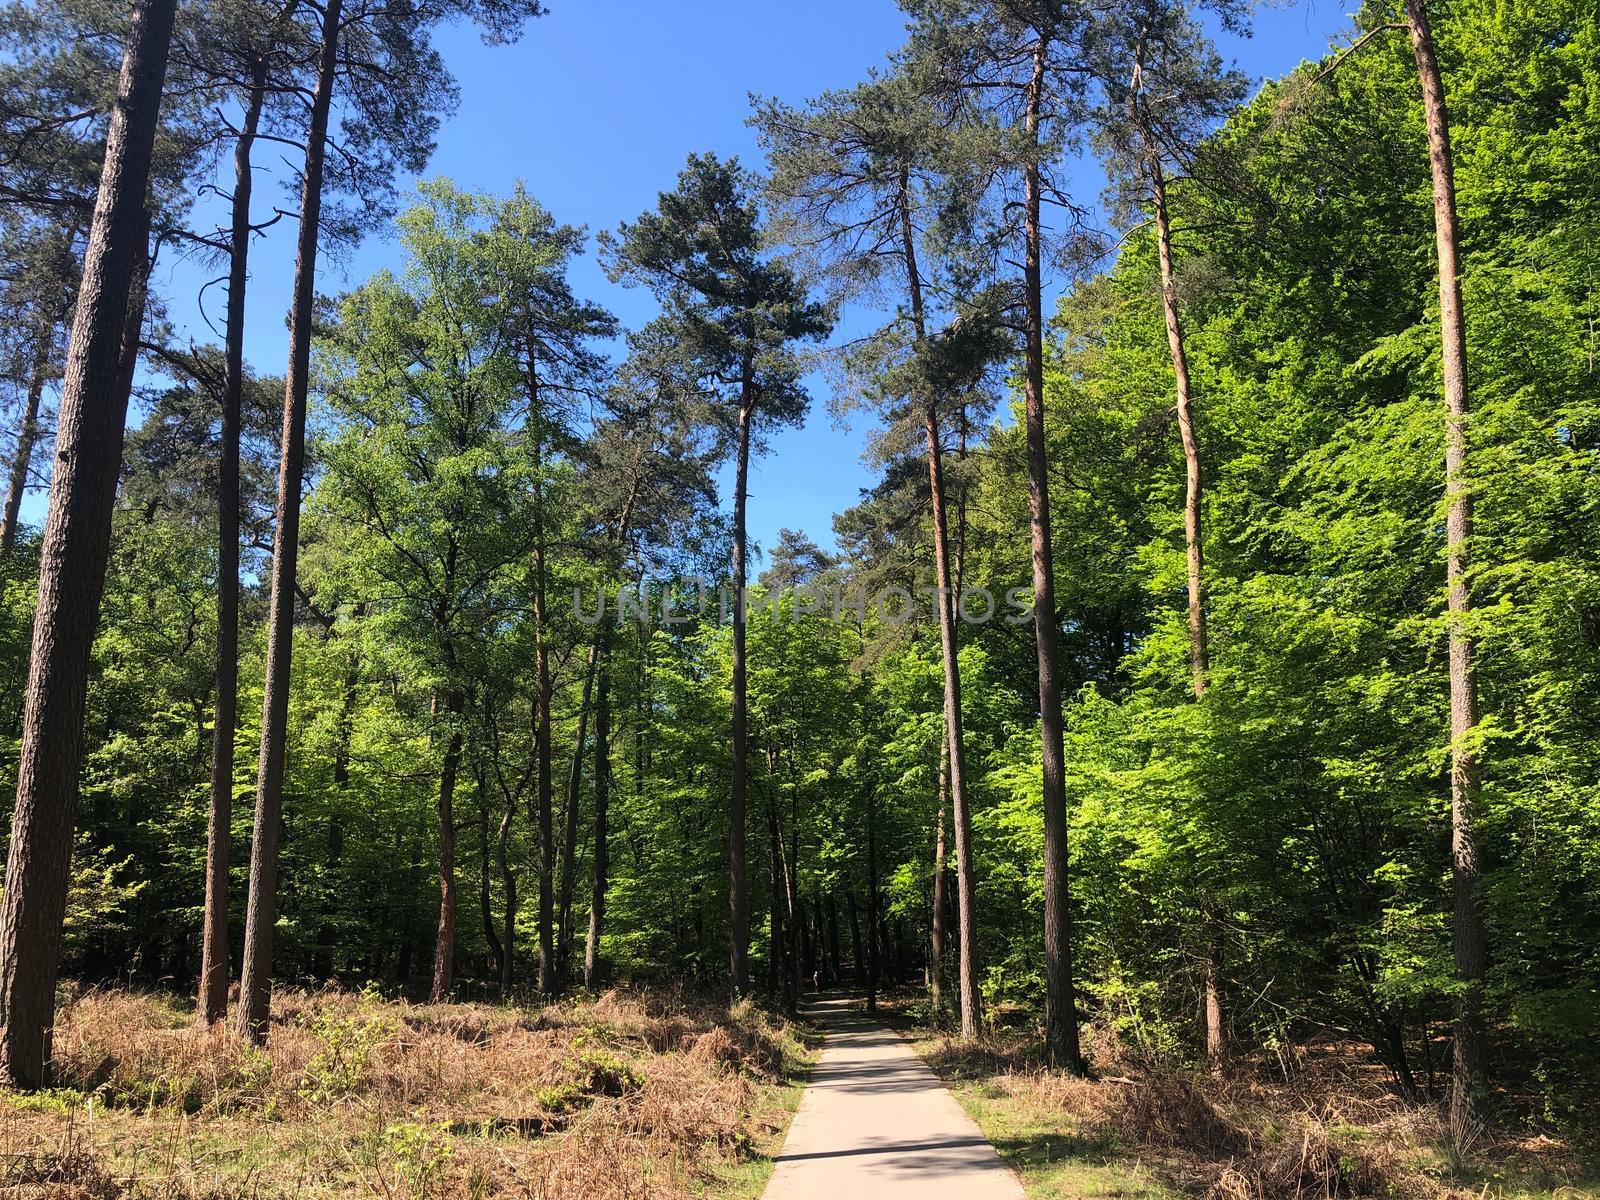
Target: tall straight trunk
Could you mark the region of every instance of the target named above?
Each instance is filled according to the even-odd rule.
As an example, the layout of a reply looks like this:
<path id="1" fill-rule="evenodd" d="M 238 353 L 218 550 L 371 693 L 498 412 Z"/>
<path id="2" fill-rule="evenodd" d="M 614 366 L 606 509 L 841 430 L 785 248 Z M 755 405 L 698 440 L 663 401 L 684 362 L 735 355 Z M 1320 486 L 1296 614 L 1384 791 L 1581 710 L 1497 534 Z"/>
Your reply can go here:
<path id="1" fill-rule="evenodd" d="M 827 935 L 828 953 L 831 978 L 836 985 L 843 983 L 836 898 L 834 891 L 830 890 L 827 897 Z"/>
<path id="2" fill-rule="evenodd" d="M 464 708 L 459 695 L 452 693 L 444 706 L 451 727 L 441 768 L 437 805 L 438 867 L 440 897 L 430 998 L 435 1004 L 449 1001 L 453 982 L 455 929 L 458 905 L 454 861 L 455 822 L 453 805 L 455 787 L 462 747 L 462 736 L 457 719 Z"/>
<path id="3" fill-rule="evenodd" d="M 317 76 L 306 143 L 301 214 L 290 325 L 290 349 L 282 428 L 261 735 L 237 1032 L 258 1045 L 266 1040 L 270 1001 L 273 936 L 276 920 L 277 876 L 287 729 L 310 350 L 313 327 L 316 266 L 327 131 L 336 74 L 342 0 L 325 0 Z"/>
<path id="4" fill-rule="evenodd" d="M 747 727 L 746 636 L 744 602 L 746 579 L 746 510 L 751 423 L 753 415 L 750 399 L 750 367 L 745 368 L 745 386 L 737 420 L 736 474 L 733 518 L 732 581 L 734 600 L 732 607 L 732 755 L 728 834 L 729 849 L 730 959 L 730 988 L 735 1000 L 748 992 L 748 906 L 746 876 L 745 816 L 747 777 Z"/>
<path id="5" fill-rule="evenodd" d="M 859 914 L 855 894 L 853 890 L 847 893 L 847 909 L 851 940 L 853 969 L 857 985 L 864 988 L 867 982 L 866 968 L 861 937 Z"/>
<path id="6" fill-rule="evenodd" d="M 879 902 L 877 850 L 877 801 L 875 789 L 868 792 L 867 807 L 868 884 L 867 943 L 867 989 L 866 1008 L 869 1013 L 876 1012 L 880 967 L 878 947 L 878 924 Z"/>
<path id="7" fill-rule="evenodd" d="M 543 462 L 543 431 L 537 379 L 530 366 L 530 405 L 535 421 L 535 534 L 533 551 L 536 683 L 535 730 L 537 772 L 538 896 L 538 987 L 543 996 L 553 996 L 557 989 L 554 926 L 554 861 L 555 855 L 553 817 L 552 689 L 549 662 L 549 637 L 546 589 L 546 534 L 542 480 Z"/>
<path id="8" fill-rule="evenodd" d="M 1085 1069 L 1079 1042 L 1073 981 L 1062 699 L 1059 672 L 1059 631 L 1055 598 L 1044 419 L 1041 248 L 1041 179 L 1037 161 L 1030 158 L 1025 169 L 1025 412 L 1032 552 L 1033 600 L 1040 716 L 1044 842 L 1044 958 L 1046 990 L 1045 1037 L 1047 1057 L 1052 1064 L 1082 1074 Z M 1026 115 L 1027 133 L 1032 144 L 1038 144 L 1046 40 L 1041 36 L 1036 47 Z M 961 833 L 957 820 L 958 857 Z"/>
<path id="9" fill-rule="evenodd" d="M 228 928 L 228 894 L 235 739 L 237 721 L 240 494 L 240 435 L 245 305 L 250 230 L 251 154 L 265 95 L 266 63 L 260 56 L 252 64 L 252 79 L 243 123 L 235 148 L 230 240 L 230 265 L 226 319 L 225 375 L 221 406 L 218 490 L 218 546 L 216 692 L 211 758 L 202 962 L 197 1000 L 197 1019 L 210 1025 L 224 1018 L 229 980 Z"/>
<path id="10" fill-rule="evenodd" d="M 25 400 L 15 453 L 11 464 L 3 516 L 0 520 L 0 555 L 9 555 L 15 546 L 21 503 L 28 484 L 33 453 L 38 435 L 38 417 L 44 390 L 49 374 L 53 329 L 43 328 L 37 343 L 37 350 Z"/>
<path id="11" fill-rule="evenodd" d="M 516 810 L 516 796 L 512 793 L 506 797 L 497 833 L 496 854 L 503 885 L 504 899 L 502 931 L 503 950 L 500 965 L 500 981 L 503 996 L 509 996 L 514 986 L 516 950 L 515 933 L 518 908 L 518 881 L 510 859 L 510 833 Z"/>
<path id="12" fill-rule="evenodd" d="M 591 700 L 599 652 L 598 640 L 590 649 L 585 674 L 563 814 L 563 842 L 558 897 L 558 960 L 563 976 L 569 971 L 575 937 L 573 918 L 573 899 L 576 880 L 576 862 L 579 826 L 582 768 Z"/>
<path id="13" fill-rule="evenodd" d="M 503 972 L 504 950 L 496 929 L 492 903 L 489 801 L 481 764 L 474 764 L 474 780 L 479 812 L 478 828 L 479 840 L 479 895 L 480 917 L 486 942 L 497 974 Z"/>
<path id="14" fill-rule="evenodd" d="M 979 1036 L 981 1016 L 978 976 L 975 904 L 975 873 L 971 845 L 971 824 L 964 766 L 960 681 L 956 624 L 956 596 L 953 585 L 940 433 L 934 397 L 923 396 L 922 411 L 934 533 L 935 564 L 944 686 L 944 754 L 947 760 L 957 858 L 959 985 L 962 1036 L 971 1040 Z M 923 292 L 917 262 L 914 232 L 909 209 L 908 185 L 903 179 L 900 197 L 900 221 L 916 338 L 921 344 L 926 338 Z"/>
<path id="15" fill-rule="evenodd" d="M 1451 1128 L 1459 1144 L 1467 1141 L 1476 1123 L 1476 1099 L 1484 1083 L 1486 1050 L 1482 1010 L 1483 985 L 1488 959 L 1487 935 L 1476 897 L 1479 871 L 1476 837 L 1480 767 L 1471 739 L 1478 721 L 1473 638 L 1468 625 L 1471 608 L 1469 577 L 1473 514 L 1467 466 L 1468 393 L 1465 322 L 1460 281 L 1460 240 L 1454 188 L 1452 151 L 1443 85 L 1424 0 L 1406 0 L 1405 9 L 1423 96 L 1430 156 L 1439 284 L 1446 431 L 1445 470 L 1451 744 L 1453 946 L 1457 976 L 1460 983 L 1452 1065 Z"/>
<path id="16" fill-rule="evenodd" d="M 1194 425 L 1189 371 L 1183 332 L 1178 313 L 1174 275 L 1171 230 L 1164 172 L 1158 155 L 1152 150 L 1147 158 L 1157 232 L 1161 298 L 1171 361 L 1174 368 L 1177 418 L 1186 467 L 1185 520 L 1188 619 L 1193 692 L 1199 698 L 1206 691 L 1209 661 L 1202 586 L 1203 558 L 1201 520 L 1202 486 L 1201 459 Z"/>
<path id="17" fill-rule="evenodd" d="M 609 635 L 601 632 L 597 669 L 595 707 L 594 773 L 594 852 L 588 928 L 584 961 L 584 987 L 592 991 L 598 987 L 600 971 L 600 945 L 603 932 L 609 875 L 610 707 L 608 659 Z"/>
<path id="18" fill-rule="evenodd" d="M 948 789 L 948 740 L 941 745 L 941 753 L 937 809 L 930 924 L 929 985 L 931 1007 L 936 1017 L 943 1012 L 944 1005 L 942 973 L 945 932 L 945 862 L 947 855 L 945 832 Z"/>
<path id="19" fill-rule="evenodd" d="M 0 1068 L 18 1087 L 37 1087 L 45 1082 L 78 795 L 89 658 L 103 589 L 126 411 L 144 304 L 144 277 L 148 269 L 148 179 L 174 17 L 174 0 L 147 0 L 136 9 L 123 61 L 83 269 L 61 397 L 55 468 L 43 540 L 12 828 L 0 905 Z"/>
<path id="20" fill-rule="evenodd" d="M 787 876 L 776 810 L 776 802 L 769 789 L 767 811 L 772 889 L 769 924 L 772 955 L 784 1012 L 794 1012 L 796 1003 L 795 974 L 793 967 L 793 954 L 786 935 L 783 912 L 787 905 Z"/>

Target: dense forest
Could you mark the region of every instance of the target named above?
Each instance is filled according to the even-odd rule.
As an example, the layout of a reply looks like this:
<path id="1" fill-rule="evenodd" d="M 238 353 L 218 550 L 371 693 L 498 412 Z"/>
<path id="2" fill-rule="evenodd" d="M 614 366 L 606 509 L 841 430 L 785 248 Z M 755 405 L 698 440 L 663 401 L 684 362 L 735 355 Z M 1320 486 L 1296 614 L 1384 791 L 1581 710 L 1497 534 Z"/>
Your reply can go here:
<path id="1" fill-rule="evenodd" d="M 46 1082 L 58 982 L 120 983 L 190 994 L 198 1018 L 270 1047 L 273 987 L 363 984 L 420 999 L 528 1000 L 651 980 L 789 1009 L 813 986 L 925 991 L 927 1012 L 967 1040 L 1022 1027 L 1054 1068 L 1082 1074 L 1106 1044 L 1214 1071 L 1322 1030 L 1363 1044 L 1406 1100 L 1446 1106 L 1460 1143 L 1514 1094 L 1553 1129 L 1593 1125 L 1600 1070 L 1600 260 L 1600 17 L 1591 0 L 1370 0 L 1342 48 L 1254 91 L 1215 51 L 1211 33 L 1250 24 L 1235 0 L 904 0 L 905 45 L 858 85 L 812 97 L 752 97 L 764 164 L 695 152 L 649 211 L 591 238 L 583 214 L 546 211 L 532 162 L 526 191 L 486 196 L 422 174 L 456 86 L 432 38 L 459 20 L 504 43 L 559 22 L 530 0 L 18 0 L 0 16 L 0 350 L 11 469 L 0 541 L 0 771 L 14 800 L 0 914 L 0 1065 L 23 1088 Z M 821 530 L 758 547 L 747 533 L 747 485 L 775 431 L 831 412 L 869 427 L 876 484 Z M 245 323 L 281 320 L 249 301 L 250 257 L 279 218 L 298 229 L 288 363 L 245 362 Z M 206 262 L 226 292 L 226 323 L 201 341 L 169 320 L 154 264 L 173 255 Z M 397 241 L 400 264 L 337 296 L 322 288 L 328 254 L 380 235 Z M 659 312 L 633 329 L 574 288 L 570 267 L 587 254 Z M 251 187 L 265 150 L 297 161 L 298 211 L 278 212 Z M 25 520 L 24 492 L 49 488 L 38 523 Z"/>

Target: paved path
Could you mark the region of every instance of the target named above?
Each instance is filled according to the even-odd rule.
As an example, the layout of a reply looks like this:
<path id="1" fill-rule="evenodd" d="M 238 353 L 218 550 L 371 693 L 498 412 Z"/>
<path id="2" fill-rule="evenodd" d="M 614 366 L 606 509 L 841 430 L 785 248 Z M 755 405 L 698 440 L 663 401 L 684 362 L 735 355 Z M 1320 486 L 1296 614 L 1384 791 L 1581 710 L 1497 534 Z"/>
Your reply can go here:
<path id="1" fill-rule="evenodd" d="M 852 1010 L 849 1000 L 829 997 L 814 1001 L 807 1014 L 821 1021 L 827 1040 L 778 1158 L 763 1200 L 1024 1200 L 1024 1191 L 981 1132 L 911 1047 L 888 1028 Z"/>

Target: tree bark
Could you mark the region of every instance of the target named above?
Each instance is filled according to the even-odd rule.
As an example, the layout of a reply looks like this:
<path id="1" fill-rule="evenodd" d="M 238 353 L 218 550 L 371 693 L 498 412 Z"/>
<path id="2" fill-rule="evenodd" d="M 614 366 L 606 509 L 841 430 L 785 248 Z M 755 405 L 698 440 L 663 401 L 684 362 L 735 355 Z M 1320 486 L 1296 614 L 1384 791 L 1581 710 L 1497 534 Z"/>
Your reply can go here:
<path id="1" fill-rule="evenodd" d="M 31 471 L 32 456 L 38 435 L 38 416 L 49 371 L 53 330 L 44 328 L 38 340 L 38 348 L 29 381 L 15 454 L 11 463 L 3 518 L 0 518 L 0 556 L 9 555 L 15 547 L 21 505 Z"/>
<path id="2" fill-rule="evenodd" d="M 593 872 L 584 965 L 584 987 L 591 991 L 596 990 L 600 981 L 600 946 L 603 933 L 609 873 L 610 707 L 608 659 L 609 635 L 602 631 L 596 684 L 594 786 L 595 795 Z"/>
<path id="3" fill-rule="evenodd" d="M 261 735 L 237 1032 L 258 1045 L 266 1040 L 269 1012 L 284 768 L 285 764 L 307 396 L 321 202 L 329 114 L 335 85 L 342 0 L 325 0 L 317 76 L 308 129 L 290 332 L 290 351 L 282 428 Z"/>
<path id="4" fill-rule="evenodd" d="M 941 747 L 938 806 L 936 813 L 936 830 L 930 923 L 929 987 L 931 1007 L 936 1017 L 943 1012 L 944 1006 L 942 974 L 943 969 L 945 890 L 945 862 L 947 855 L 945 824 L 948 778 L 947 741 Z"/>
<path id="5" fill-rule="evenodd" d="M 240 495 L 240 437 L 245 299 L 247 281 L 252 179 L 251 153 L 265 96 L 266 59 L 258 57 L 252 62 L 252 80 L 241 131 L 235 146 L 230 241 L 230 264 L 225 334 L 226 367 L 221 406 L 221 433 L 219 450 L 216 693 L 212 744 L 201 974 L 197 999 L 197 1018 L 209 1026 L 225 1017 L 229 975 L 228 930 L 228 894 L 238 682 L 238 623 Z"/>
<path id="6" fill-rule="evenodd" d="M 1177 306 L 1170 223 L 1164 172 L 1158 155 L 1152 147 L 1147 158 L 1157 231 L 1161 298 L 1171 361 L 1174 368 L 1177 418 L 1186 467 L 1185 528 L 1188 616 L 1191 656 L 1192 688 L 1197 698 L 1203 695 L 1207 687 L 1209 662 L 1202 579 L 1203 558 L 1201 520 L 1202 486 L 1201 462 L 1193 417 L 1190 379 L 1184 337 Z"/>
<path id="7" fill-rule="evenodd" d="M 877 849 L 877 799 L 875 790 L 869 790 L 867 800 L 868 885 L 866 997 L 866 1010 L 870 1013 L 876 1012 L 880 967 L 878 948 L 878 923 L 879 903 Z"/>
<path id="8" fill-rule="evenodd" d="M 500 964 L 500 978 L 503 997 L 508 997 L 513 990 L 515 978 L 515 936 L 518 907 L 518 882 L 510 860 L 510 833 L 516 810 L 516 795 L 507 794 L 497 833 L 497 860 L 503 884 L 504 898 L 502 933 L 503 952 Z"/>
<path id="9" fill-rule="evenodd" d="M 750 380 L 748 363 L 745 372 L 745 391 L 738 413 L 732 556 L 732 587 L 735 595 L 732 610 L 732 753 L 729 819 L 730 989 L 735 1001 L 748 993 L 748 905 L 746 881 L 745 815 L 747 778 L 747 698 L 744 595 L 746 580 L 746 512 L 751 420 Z"/>
<path id="10" fill-rule="evenodd" d="M 1044 947 L 1046 990 L 1045 1037 L 1047 1056 L 1051 1064 L 1081 1075 L 1085 1070 L 1079 1041 L 1074 992 L 1061 685 L 1059 674 L 1059 633 L 1054 588 L 1043 392 L 1043 328 L 1041 258 L 1041 179 L 1037 159 L 1030 157 L 1025 167 L 1024 225 L 1025 243 L 1025 410 L 1032 554 L 1033 600 L 1040 715 L 1044 841 Z M 1036 46 L 1025 120 L 1030 143 L 1038 144 L 1046 43 L 1042 35 Z M 959 859 L 961 838 L 958 814 L 957 847 Z"/>
<path id="11" fill-rule="evenodd" d="M 853 888 L 847 895 L 847 909 L 851 940 L 853 970 L 857 985 L 864 988 L 867 981 L 866 968 L 861 937 L 859 913 Z"/>
<path id="12" fill-rule="evenodd" d="M 474 779 L 479 811 L 478 829 L 479 835 L 479 865 L 480 883 L 479 894 L 480 916 L 486 941 L 497 976 L 503 973 L 505 954 L 495 924 L 492 902 L 489 801 L 481 763 L 474 766 Z"/>
<path id="13" fill-rule="evenodd" d="M 457 909 L 457 885 L 454 868 L 454 841 L 455 829 L 453 809 L 454 793 L 462 746 L 462 736 L 457 719 L 464 708 L 459 695 L 451 693 L 444 707 L 451 727 L 441 768 L 437 808 L 437 827 L 439 845 L 438 866 L 440 897 L 430 998 L 433 1003 L 449 1002 L 453 982 L 454 946 Z"/>
<path id="14" fill-rule="evenodd" d="M 957 632 L 955 622 L 957 596 L 953 588 L 940 432 L 934 397 L 924 395 L 921 402 L 935 543 L 936 595 L 938 599 L 944 691 L 944 751 L 952 800 L 957 863 L 959 983 L 962 1037 L 974 1040 L 980 1033 L 981 999 L 978 987 L 974 866 L 971 849 L 971 826 L 965 774 Z M 902 176 L 899 205 L 901 230 L 915 334 L 920 346 L 927 337 L 923 293 L 909 204 L 909 182 Z"/>
<path id="15" fill-rule="evenodd" d="M 1478 722 L 1474 643 L 1469 626 L 1471 603 L 1469 577 L 1473 516 L 1467 457 L 1468 393 L 1465 320 L 1461 288 L 1460 243 L 1447 106 L 1424 0 L 1406 0 L 1405 10 L 1423 97 L 1430 155 L 1440 303 L 1445 424 L 1445 470 L 1451 746 L 1453 945 L 1457 976 L 1460 983 L 1452 1065 L 1451 1130 L 1458 1144 L 1465 1144 L 1476 1130 L 1478 1097 L 1484 1083 L 1486 1051 L 1482 1009 L 1483 985 L 1488 959 L 1487 935 L 1476 896 L 1479 870 L 1476 840 L 1480 769 L 1477 752 L 1470 742 Z"/>
<path id="16" fill-rule="evenodd" d="M 783 913 L 788 904 L 787 872 L 783 854 L 781 837 L 776 810 L 776 801 L 769 788 L 767 811 L 772 889 L 769 923 L 771 946 L 770 953 L 773 957 L 782 1007 L 785 1012 L 795 1012 L 797 998 L 795 984 L 796 973 L 793 967 L 793 953 L 786 934 Z"/>
<path id="17" fill-rule="evenodd" d="M 573 899 L 576 880 L 576 862 L 579 827 L 582 767 L 590 707 L 599 652 L 598 642 L 591 646 L 586 667 L 563 815 L 563 845 L 557 905 L 558 913 L 558 959 L 563 977 L 569 972 L 575 937 L 573 917 Z"/>
<path id="18" fill-rule="evenodd" d="M 148 180 L 174 18 L 174 0 L 147 0 L 136 9 L 123 61 L 83 268 L 61 398 L 54 473 L 44 534 L 11 836 L 0 904 L 0 1068 L 19 1087 L 39 1087 L 45 1082 L 78 795 L 88 671 L 108 558 L 110 529 L 148 267 Z"/>

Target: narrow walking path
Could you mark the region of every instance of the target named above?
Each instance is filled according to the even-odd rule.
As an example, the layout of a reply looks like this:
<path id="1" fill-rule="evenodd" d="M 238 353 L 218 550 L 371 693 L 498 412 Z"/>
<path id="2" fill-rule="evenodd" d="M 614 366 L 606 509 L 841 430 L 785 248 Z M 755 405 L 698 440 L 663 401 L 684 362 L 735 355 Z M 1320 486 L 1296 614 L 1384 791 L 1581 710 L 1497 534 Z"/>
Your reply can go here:
<path id="1" fill-rule="evenodd" d="M 806 1013 L 820 1022 L 827 1038 L 764 1195 L 764 1200 L 1024 1200 L 1024 1191 L 981 1132 L 912 1048 L 887 1027 L 853 1010 L 848 999 L 828 997 L 816 1000 Z"/>

